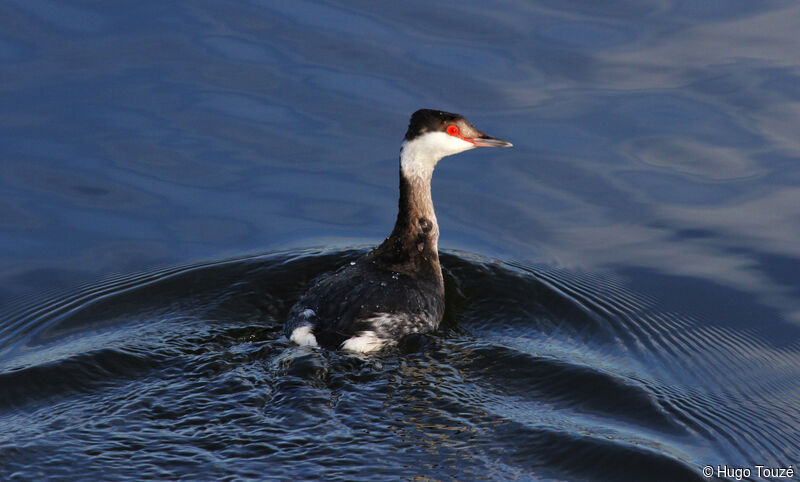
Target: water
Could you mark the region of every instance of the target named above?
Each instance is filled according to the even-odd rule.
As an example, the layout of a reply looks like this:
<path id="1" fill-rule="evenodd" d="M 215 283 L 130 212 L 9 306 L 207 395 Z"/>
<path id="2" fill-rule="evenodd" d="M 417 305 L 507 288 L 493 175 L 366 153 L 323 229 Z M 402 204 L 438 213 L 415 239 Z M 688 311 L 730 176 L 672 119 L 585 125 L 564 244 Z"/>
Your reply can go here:
<path id="1" fill-rule="evenodd" d="M 0 479 L 137 479 L 386 478 L 596 480 L 703 480 L 703 466 L 749 469 L 757 481 L 757 464 L 796 468 L 800 457 L 800 192 L 800 33 L 800 8 L 794 2 L 486 2 L 374 4 L 370 2 L 194 2 L 190 4 L 9 0 L 0 5 L 0 430 Z M 398 349 L 366 357 L 296 348 L 280 336 L 283 317 L 311 278 L 348 262 L 390 232 L 396 208 L 397 154 L 409 114 L 422 106 L 464 113 L 480 130 L 513 141 L 514 149 L 481 150 L 442 160 L 433 179 L 448 303 L 442 331 L 406 341 Z"/>

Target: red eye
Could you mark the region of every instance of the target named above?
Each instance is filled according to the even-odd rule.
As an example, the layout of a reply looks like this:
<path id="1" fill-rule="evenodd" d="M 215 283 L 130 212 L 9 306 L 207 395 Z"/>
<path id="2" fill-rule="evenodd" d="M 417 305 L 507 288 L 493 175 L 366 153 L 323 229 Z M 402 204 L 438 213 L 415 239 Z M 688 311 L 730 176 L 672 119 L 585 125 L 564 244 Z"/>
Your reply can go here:
<path id="1" fill-rule="evenodd" d="M 446 130 L 447 134 L 451 135 L 452 136 L 459 136 L 460 134 L 459 128 L 453 125 L 449 125 Z"/>

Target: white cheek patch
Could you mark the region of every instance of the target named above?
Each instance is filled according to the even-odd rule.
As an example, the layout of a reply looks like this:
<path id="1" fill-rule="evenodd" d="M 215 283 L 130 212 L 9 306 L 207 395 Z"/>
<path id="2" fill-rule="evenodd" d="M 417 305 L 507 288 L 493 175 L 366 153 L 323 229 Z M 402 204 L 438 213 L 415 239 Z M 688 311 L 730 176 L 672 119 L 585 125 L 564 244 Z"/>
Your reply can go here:
<path id="1" fill-rule="evenodd" d="M 401 168 L 407 175 L 417 175 L 424 178 L 430 177 L 437 162 L 443 157 L 459 153 L 474 148 L 474 144 L 443 132 L 429 132 L 409 141 L 403 142 L 401 153 Z"/>

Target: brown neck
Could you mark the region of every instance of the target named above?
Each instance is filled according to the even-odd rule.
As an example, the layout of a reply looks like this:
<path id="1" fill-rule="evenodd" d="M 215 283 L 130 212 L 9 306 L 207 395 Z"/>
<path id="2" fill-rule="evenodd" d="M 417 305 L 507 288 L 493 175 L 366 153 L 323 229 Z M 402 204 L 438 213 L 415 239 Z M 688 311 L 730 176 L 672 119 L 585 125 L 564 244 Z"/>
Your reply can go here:
<path id="1" fill-rule="evenodd" d="M 375 251 L 375 259 L 383 268 L 416 276 L 435 278 L 441 280 L 442 277 L 437 248 L 439 231 L 431 196 L 430 177 L 412 176 L 407 177 L 401 169 L 400 176 L 400 187 L 399 210 L 395 226 L 391 234 Z"/>

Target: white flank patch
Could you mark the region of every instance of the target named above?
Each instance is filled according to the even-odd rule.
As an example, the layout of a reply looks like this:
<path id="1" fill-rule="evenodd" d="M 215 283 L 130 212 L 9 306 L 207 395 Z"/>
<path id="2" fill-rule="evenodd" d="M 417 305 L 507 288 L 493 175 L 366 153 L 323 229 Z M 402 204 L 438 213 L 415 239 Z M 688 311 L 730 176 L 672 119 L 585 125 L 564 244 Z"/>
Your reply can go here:
<path id="1" fill-rule="evenodd" d="M 305 325 L 294 329 L 291 335 L 290 340 L 295 343 L 301 346 L 311 346 L 315 347 L 319 345 L 318 344 L 316 339 L 312 332 L 313 327 L 309 325 Z"/>
<path id="2" fill-rule="evenodd" d="M 383 345 L 385 341 L 380 338 L 372 331 L 365 331 L 360 333 L 356 336 L 348 339 L 342 343 L 341 348 L 350 351 L 364 353 L 379 350 Z"/>
<path id="3" fill-rule="evenodd" d="M 379 313 L 363 321 L 370 322 L 372 326 L 377 328 L 383 325 L 389 324 L 394 325 L 402 320 L 396 314 L 388 313 Z"/>
<path id="4" fill-rule="evenodd" d="M 400 163 L 402 171 L 409 176 L 418 176 L 424 179 L 430 179 L 436 164 L 443 157 L 455 154 L 474 148 L 474 144 L 443 132 L 427 132 L 411 141 L 405 141 L 402 146 Z"/>
<path id="5" fill-rule="evenodd" d="M 363 320 L 370 323 L 373 329 L 374 329 L 379 333 L 387 331 L 387 326 L 389 331 L 395 331 L 400 330 L 401 332 L 406 334 L 419 332 L 419 325 L 413 322 L 413 321 L 408 315 L 387 313 L 379 313 L 365 320 Z"/>

